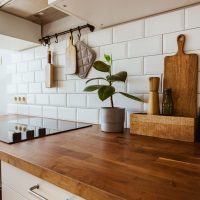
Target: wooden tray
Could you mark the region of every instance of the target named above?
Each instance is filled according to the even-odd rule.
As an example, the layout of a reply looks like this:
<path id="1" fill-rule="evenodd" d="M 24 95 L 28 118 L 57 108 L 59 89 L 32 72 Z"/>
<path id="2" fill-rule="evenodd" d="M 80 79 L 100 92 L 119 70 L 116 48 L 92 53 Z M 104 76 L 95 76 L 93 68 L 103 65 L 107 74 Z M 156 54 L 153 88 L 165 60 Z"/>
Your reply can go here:
<path id="1" fill-rule="evenodd" d="M 133 112 L 130 117 L 130 133 L 133 134 L 150 136 L 169 139 L 184 141 L 190 142 L 194 142 L 196 141 L 197 131 L 197 126 L 198 122 L 197 118 L 187 117 L 164 116 L 158 115 L 136 114 L 134 114 Z"/>

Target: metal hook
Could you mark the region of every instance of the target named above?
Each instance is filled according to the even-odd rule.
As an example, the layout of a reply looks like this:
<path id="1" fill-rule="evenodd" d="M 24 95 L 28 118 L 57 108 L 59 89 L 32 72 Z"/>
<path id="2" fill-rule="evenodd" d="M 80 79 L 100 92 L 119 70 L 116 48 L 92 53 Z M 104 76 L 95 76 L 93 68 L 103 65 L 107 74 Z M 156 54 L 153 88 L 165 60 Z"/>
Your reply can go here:
<path id="1" fill-rule="evenodd" d="M 56 43 L 58 43 L 58 34 L 55 34 L 56 39 L 55 42 Z"/>
<path id="2" fill-rule="evenodd" d="M 71 29 L 69 30 L 71 35 L 70 37 L 72 41 L 72 45 L 73 43 L 73 30 Z"/>
<path id="3" fill-rule="evenodd" d="M 79 26 L 78 27 L 79 34 L 77 35 L 79 40 L 80 40 L 81 36 L 81 30 Z"/>

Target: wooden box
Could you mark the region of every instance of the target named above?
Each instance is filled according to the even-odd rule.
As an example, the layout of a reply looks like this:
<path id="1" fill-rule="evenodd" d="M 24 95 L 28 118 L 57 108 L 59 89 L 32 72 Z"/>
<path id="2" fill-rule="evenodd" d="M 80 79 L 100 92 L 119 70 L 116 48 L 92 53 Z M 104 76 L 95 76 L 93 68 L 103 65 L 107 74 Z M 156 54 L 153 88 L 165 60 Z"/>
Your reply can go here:
<path id="1" fill-rule="evenodd" d="M 197 125 L 198 121 L 197 118 L 185 117 L 168 116 L 156 115 L 138 114 L 132 113 L 130 117 L 130 133 L 133 134 L 143 135 L 169 139 L 191 142 L 197 141 L 196 140 L 197 129 Z"/>

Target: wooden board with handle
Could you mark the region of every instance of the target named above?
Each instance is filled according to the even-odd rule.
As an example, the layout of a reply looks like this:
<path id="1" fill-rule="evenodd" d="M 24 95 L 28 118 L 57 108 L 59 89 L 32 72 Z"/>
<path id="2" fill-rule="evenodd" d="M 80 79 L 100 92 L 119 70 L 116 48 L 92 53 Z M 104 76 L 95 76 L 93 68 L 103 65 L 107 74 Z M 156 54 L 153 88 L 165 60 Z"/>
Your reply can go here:
<path id="1" fill-rule="evenodd" d="M 172 90 L 172 96 L 174 104 L 174 115 L 176 116 L 191 117 L 196 117 L 197 115 L 197 94 L 198 72 L 198 55 L 196 54 L 188 54 L 184 53 L 185 36 L 181 34 L 177 38 L 178 47 L 178 51 L 176 55 L 170 56 L 165 57 L 164 78 L 164 88 L 171 88 Z"/>

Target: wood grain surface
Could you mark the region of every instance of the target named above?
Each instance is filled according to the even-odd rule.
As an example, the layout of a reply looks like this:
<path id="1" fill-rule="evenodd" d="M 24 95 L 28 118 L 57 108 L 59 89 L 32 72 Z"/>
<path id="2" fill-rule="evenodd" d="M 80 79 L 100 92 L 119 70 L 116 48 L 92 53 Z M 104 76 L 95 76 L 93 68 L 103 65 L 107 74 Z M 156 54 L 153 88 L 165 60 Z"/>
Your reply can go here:
<path id="1" fill-rule="evenodd" d="M 197 115 L 197 93 L 198 71 L 198 55 L 196 54 L 188 54 L 184 53 L 185 36 L 183 35 L 179 35 L 177 39 L 178 46 L 178 50 L 177 54 L 173 56 L 169 56 L 165 57 L 164 78 L 164 88 L 171 88 L 172 90 L 172 94 L 174 105 L 174 115 L 179 116 L 192 117 L 196 117 Z"/>
<path id="2" fill-rule="evenodd" d="M 10 145 L 2 143 L 0 143 L 0 158 L 4 161 L 69 191 L 89 200 L 153 200 L 157 199 L 162 200 L 199 200 L 200 194 L 200 145 L 197 144 L 159 139 L 149 137 L 130 135 L 128 129 L 124 133 L 112 134 L 102 133 L 97 125 L 92 127 L 78 130 L 56 135 Z"/>
<path id="3" fill-rule="evenodd" d="M 156 115 L 138 114 L 132 113 L 130 119 L 130 132 L 133 134 L 143 135 L 156 137 L 170 139 L 182 141 L 193 142 L 195 142 L 197 137 L 197 122 L 198 124 L 197 118 L 182 117 L 168 116 Z"/>

